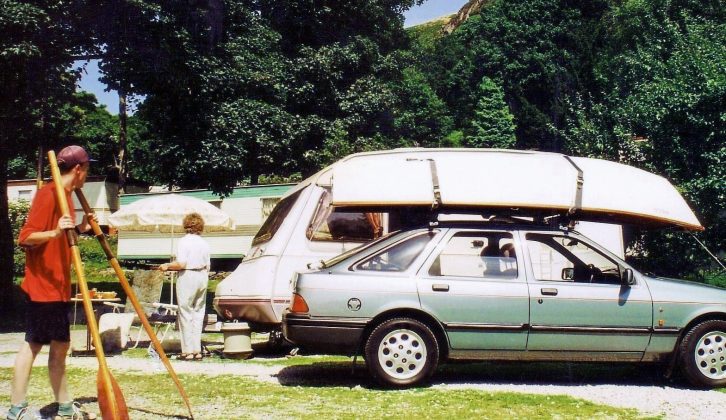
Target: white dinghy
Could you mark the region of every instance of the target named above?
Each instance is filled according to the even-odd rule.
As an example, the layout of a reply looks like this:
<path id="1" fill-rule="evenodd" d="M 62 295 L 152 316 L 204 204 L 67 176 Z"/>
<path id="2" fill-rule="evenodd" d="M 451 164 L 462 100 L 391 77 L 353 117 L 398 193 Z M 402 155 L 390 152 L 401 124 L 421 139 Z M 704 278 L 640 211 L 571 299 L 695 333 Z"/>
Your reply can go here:
<path id="1" fill-rule="evenodd" d="M 568 214 L 572 219 L 645 224 L 659 226 L 676 226 L 692 230 L 704 229 L 688 205 L 672 184 L 663 177 L 626 165 L 599 159 L 572 157 L 554 153 L 492 149 L 462 149 L 400 149 L 351 155 L 324 169 L 302 183 L 298 188 L 312 183 L 332 189 L 332 206 L 342 208 L 375 208 L 405 206 L 430 206 L 439 210 L 488 209 L 511 213 Z"/>

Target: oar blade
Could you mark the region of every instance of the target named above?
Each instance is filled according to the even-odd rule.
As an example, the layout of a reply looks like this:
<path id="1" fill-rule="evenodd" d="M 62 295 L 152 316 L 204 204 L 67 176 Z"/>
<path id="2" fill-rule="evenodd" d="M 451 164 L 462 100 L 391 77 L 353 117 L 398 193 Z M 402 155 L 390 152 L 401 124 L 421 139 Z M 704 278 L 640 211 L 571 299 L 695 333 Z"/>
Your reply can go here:
<path id="1" fill-rule="evenodd" d="M 97 383 L 98 399 L 99 409 L 101 416 L 104 420 L 110 419 L 117 420 L 129 420 L 128 408 L 127 407 L 124 396 L 117 382 L 113 376 L 111 376 L 112 389 L 115 397 L 117 412 L 114 414 L 111 399 L 112 396 L 108 395 L 106 389 L 103 385 L 102 373 L 99 369 Z"/>

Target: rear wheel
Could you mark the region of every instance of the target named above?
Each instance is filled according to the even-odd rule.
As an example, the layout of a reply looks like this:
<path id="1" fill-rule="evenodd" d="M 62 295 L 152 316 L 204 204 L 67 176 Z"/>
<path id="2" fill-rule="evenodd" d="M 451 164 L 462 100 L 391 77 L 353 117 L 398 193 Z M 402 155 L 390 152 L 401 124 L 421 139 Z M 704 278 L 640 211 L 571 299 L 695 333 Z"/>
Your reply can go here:
<path id="1" fill-rule="evenodd" d="M 434 372 L 438 364 L 439 354 L 439 347 L 434 334 L 427 325 L 417 320 L 409 318 L 394 318 L 386 321 L 378 325 L 369 336 L 365 346 L 365 357 L 368 368 L 372 376 L 381 384 L 387 386 L 410 386 L 415 385 L 429 378 Z"/>
<path id="2" fill-rule="evenodd" d="M 698 324 L 688 332 L 681 343 L 680 352 L 681 368 L 683 373 L 690 383 L 698 387 L 711 388 L 726 385 L 726 321 L 716 320 L 710 320 Z"/>

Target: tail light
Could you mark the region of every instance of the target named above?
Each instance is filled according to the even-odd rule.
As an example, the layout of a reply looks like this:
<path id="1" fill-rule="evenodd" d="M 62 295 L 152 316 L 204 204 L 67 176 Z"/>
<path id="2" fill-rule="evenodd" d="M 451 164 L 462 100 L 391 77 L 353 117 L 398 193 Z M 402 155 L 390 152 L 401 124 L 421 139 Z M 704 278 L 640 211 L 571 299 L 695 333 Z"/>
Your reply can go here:
<path id="1" fill-rule="evenodd" d="M 309 308 L 304 298 L 300 295 L 296 293 L 293 293 L 291 306 L 290 307 L 291 312 L 296 313 L 309 313 Z"/>

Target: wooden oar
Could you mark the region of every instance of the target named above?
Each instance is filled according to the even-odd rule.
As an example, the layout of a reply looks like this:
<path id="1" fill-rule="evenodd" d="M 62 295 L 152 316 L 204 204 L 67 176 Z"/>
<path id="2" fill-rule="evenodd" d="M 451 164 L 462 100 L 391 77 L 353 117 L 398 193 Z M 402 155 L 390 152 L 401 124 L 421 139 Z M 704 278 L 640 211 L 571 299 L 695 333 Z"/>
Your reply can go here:
<path id="1" fill-rule="evenodd" d="M 92 217 L 94 213 L 84 195 L 80 189 L 76 189 L 75 193 L 92 227 L 94 234 L 98 240 L 111 266 L 115 272 L 123 289 L 135 310 L 145 330 L 161 360 L 172 378 L 188 409 L 191 418 L 193 418 L 190 402 L 186 393 L 168 358 L 165 353 L 161 344 L 147 318 L 144 311 L 126 277 L 117 259 L 113 253 L 101 229 L 96 221 Z"/>
<path id="2" fill-rule="evenodd" d="M 104 420 L 129 420 L 128 410 L 122 393 L 116 381 L 109 370 L 106 361 L 95 316 L 93 309 L 81 259 L 80 251 L 77 245 L 77 238 L 75 230 L 69 229 L 64 232 L 71 250 L 72 261 L 77 275 L 78 285 L 82 295 L 83 305 L 87 320 L 87 327 L 91 335 L 99 366 L 97 378 L 98 401 L 101 414 Z M 51 172 L 55 187 L 57 200 L 62 214 L 71 217 L 67 200 L 55 154 L 51 149 L 48 153 Z"/>

